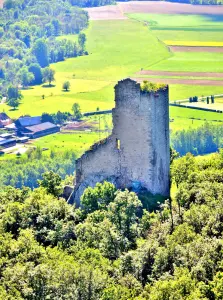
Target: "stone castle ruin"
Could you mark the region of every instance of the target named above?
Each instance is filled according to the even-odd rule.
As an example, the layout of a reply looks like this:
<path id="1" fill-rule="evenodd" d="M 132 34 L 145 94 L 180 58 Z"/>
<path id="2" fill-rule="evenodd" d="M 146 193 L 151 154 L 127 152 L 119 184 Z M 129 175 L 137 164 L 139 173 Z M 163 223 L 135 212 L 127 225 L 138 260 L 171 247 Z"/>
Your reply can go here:
<path id="1" fill-rule="evenodd" d="M 153 194 L 158 194 L 169 197 L 170 146 L 169 143 L 169 95 L 168 88 L 159 90 L 156 92 L 142 92 L 140 84 L 130 79 L 119 81 L 115 88 L 115 107 L 112 112 L 113 120 L 113 130 L 111 135 L 106 139 L 94 145 L 80 158 L 76 162 L 76 184 L 70 202 L 79 205 L 81 196 L 86 188 L 90 186 L 93 187 L 99 182 L 108 181 L 114 183 L 117 188 L 121 189 L 128 188 L 133 189 L 140 186 Z"/>

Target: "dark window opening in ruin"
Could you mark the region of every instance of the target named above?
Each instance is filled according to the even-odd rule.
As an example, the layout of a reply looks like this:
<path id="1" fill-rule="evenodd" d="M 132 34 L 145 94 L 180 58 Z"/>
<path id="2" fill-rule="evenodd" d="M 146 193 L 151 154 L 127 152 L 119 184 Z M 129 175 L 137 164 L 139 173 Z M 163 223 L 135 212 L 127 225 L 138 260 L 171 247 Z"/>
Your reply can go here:
<path id="1" fill-rule="evenodd" d="M 116 139 L 116 147 L 119 151 L 121 147 L 121 141 L 118 139 Z"/>

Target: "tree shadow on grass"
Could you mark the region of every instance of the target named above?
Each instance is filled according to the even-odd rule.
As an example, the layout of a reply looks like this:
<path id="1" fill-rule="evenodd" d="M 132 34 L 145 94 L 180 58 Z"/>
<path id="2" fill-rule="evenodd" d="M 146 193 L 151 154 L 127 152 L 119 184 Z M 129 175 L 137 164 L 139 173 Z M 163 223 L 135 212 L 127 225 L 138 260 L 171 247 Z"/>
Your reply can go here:
<path id="1" fill-rule="evenodd" d="M 21 88 L 21 90 L 25 91 L 26 90 L 33 90 L 35 88 L 28 86 L 30 87 L 27 87 L 23 88 L 25 87 Z"/>
<path id="2" fill-rule="evenodd" d="M 217 14 L 215 15 L 205 15 L 206 18 L 213 22 L 223 22 L 223 15 L 219 15 Z"/>
<path id="3" fill-rule="evenodd" d="M 16 111 L 20 109 L 17 108 L 13 108 L 9 109 L 9 111 Z"/>
<path id="4" fill-rule="evenodd" d="M 42 85 L 43 88 L 52 88 L 56 86 L 57 85 L 49 84 L 51 85 L 47 84 Z"/>

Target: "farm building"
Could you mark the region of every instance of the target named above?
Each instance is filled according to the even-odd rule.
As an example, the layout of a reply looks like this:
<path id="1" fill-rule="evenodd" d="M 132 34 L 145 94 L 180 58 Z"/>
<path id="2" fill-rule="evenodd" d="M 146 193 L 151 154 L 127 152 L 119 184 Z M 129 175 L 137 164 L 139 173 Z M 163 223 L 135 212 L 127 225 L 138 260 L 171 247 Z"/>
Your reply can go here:
<path id="1" fill-rule="evenodd" d="M 9 133 L 3 133 L 5 134 L 1 134 L 0 137 L 1 138 L 5 139 L 9 139 L 12 138 L 13 134 Z"/>
<path id="2" fill-rule="evenodd" d="M 36 116 L 38 117 L 20 117 L 17 121 L 16 119 L 15 125 L 17 129 L 17 135 L 33 139 L 41 137 L 47 135 L 59 132 L 60 131 L 60 127 L 52 123 L 48 122 L 46 122 L 42 123 L 41 116 Z"/>
<path id="3" fill-rule="evenodd" d="M 0 113 L 0 128 L 4 127 L 11 124 L 12 122 L 12 121 L 8 116 L 8 115 L 4 113 Z"/>
<path id="4" fill-rule="evenodd" d="M 41 124 L 41 116 L 36 116 L 38 117 L 20 117 L 20 118 L 16 120 L 15 124 L 18 130 L 20 130 L 22 128 L 30 126 L 34 126 L 40 124 Z"/>
<path id="5" fill-rule="evenodd" d="M 17 141 L 19 143 L 27 143 L 29 141 L 29 137 L 25 136 L 24 137 L 18 138 Z"/>
<path id="6" fill-rule="evenodd" d="M 20 132 L 21 135 L 24 136 L 28 137 L 32 139 L 38 138 L 43 136 L 59 132 L 60 131 L 60 127 L 49 122 L 44 122 L 46 123 L 43 123 L 36 125 L 24 127 Z"/>
<path id="7" fill-rule="evenodd" d="M 12 138 L 4 138 L 0 137 L 0 149 L 3 149 L 11 147 L 16 146 L 16 139 L 11 137 Z"/>
<path id="8" fill-rule="evenodd" d="M 6 128 L 7 130 L 12 132 L 15 133 L 16 133 L 17 129 L 15 123 L 11 123 L 11 124 L 5 126 L 5 130 Z"/>

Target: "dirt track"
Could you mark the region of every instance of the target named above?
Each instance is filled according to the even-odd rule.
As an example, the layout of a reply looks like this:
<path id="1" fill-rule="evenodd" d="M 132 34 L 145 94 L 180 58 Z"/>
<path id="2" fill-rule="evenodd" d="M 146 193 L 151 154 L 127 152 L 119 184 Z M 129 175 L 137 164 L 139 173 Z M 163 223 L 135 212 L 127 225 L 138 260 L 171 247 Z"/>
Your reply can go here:
<path id="1" fill-rule="evenodd" d="M 200 52 L 217 53 L 223 53 L 223 47 L 208 47 L 192 46 L 169 46 L 170 50 L 173 52 Z"/>
<path id="2" fill-rule="evenodd" d="M 220 81 L 216 80 L 200 79 L 180 79 L 154 78 L 133 78 L 131 79 L 138 81 L 136 82 L 141 82 L 145 80 L 156 83 L 171 84 L 178 84 L 191 85 L 210 86 L 223 86 L 223 81 L 219 80 Z"/>
<path id="3" fill-rule="evenodd" d="M 162 71 L 144 70 L 139 72 L 136 74 L 143 75 L 160 76 L 180 76 L 197 77 L 207 77 L 223 78 L 223 73 L 211 72 L 178 72 Z"/>
<path id="4" fill-rule="evenodd" d="M 204 14 L 215 15 L 213 14 L 223 15 L 223 6 L 210 6 L 212 5 L 206 6 L 185 4 L 173 3 L 154 1 L 145 1 L 141 2 L 135 1 L 123 3 L 119 3 L 115 6 L 107 6 L 94 8 L 90 8 L 86 9 L 89 13 L 91 20 L 104 20 L 121 19 L 125 19 L 125 13 L 152 13 L 173 14 Z"/>

